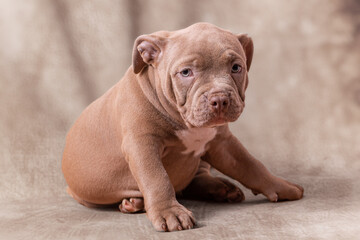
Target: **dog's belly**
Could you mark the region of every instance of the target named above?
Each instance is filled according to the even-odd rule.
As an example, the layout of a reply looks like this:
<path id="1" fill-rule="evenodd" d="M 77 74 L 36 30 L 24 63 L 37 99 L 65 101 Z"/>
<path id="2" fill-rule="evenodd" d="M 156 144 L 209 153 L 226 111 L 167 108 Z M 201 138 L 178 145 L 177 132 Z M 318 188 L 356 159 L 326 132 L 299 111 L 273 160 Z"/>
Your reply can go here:
<path id="1" fill-rule="evenodd" d="M 194 156 L 194 153 L 186 154 L 182 153 L 183 149 L 180 145 L 175 147 L 171 147 L 165 148 L 165 151 L 163 155 L 162 161 L 165 169 L 176 192 L 178 192 L 182 190 L 189 184 L 196 174 L 199 167 L 200 161 L 200 156 Z"/>

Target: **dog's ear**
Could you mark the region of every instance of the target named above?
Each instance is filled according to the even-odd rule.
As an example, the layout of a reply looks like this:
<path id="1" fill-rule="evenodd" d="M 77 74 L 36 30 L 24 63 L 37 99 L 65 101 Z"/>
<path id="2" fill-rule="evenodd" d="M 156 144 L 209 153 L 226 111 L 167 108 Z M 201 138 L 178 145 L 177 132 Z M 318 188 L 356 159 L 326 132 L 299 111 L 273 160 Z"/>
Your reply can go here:
<path id="1" fill-rule="evenodd" d="M 156 65 L 158 62 L 165 44 L 165 39 L 162 37 L 154 35 L 142 35 L 137 38 L 134 44 L 133 53 L 133 67 L 134 71 L 136 74 L 140 72 L 145 66 L 150 65 Z"/>
<path id="2" fill-rule="evenodd" d="M 251 64 L 253 56 L 254 48 L 253 42 L 251 38 L 246 34 L 241 34 L 237 36 L 244 50 L 246 57 L 247 72 L 248 71 L 249 71 Z"/>

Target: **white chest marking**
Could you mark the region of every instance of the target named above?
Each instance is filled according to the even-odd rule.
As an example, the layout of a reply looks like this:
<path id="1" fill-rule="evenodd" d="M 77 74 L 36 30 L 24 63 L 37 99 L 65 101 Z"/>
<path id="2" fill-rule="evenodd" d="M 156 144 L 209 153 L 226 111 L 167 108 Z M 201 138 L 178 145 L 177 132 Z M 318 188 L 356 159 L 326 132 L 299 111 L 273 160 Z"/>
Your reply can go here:
<path id="1" fill-rule="evenodd" d="M 214 128 L 193 128 L 186 130 L 180 130 L 175 132 L 178 137 L 182 142 L 186 148 L 187 149 L 181 153 L 185 154 L 188 154 L 194 152 L 194 155 L 197 156 L 201 154 L 205 151 L 205 145 L 214 138 L 217 132 L 218 131 Z"/>

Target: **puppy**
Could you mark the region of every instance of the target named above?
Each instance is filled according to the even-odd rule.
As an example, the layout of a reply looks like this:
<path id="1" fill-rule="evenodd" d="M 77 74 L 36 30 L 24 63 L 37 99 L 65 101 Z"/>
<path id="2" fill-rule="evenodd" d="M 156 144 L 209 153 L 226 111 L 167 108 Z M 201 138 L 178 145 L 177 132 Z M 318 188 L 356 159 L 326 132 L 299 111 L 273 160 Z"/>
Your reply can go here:
<path id="1" fill-rule="evenodd" d="M 171 32 L 163 31 L 141 36 L 136 39 L 133 52 L 133 63 L 121 80 L 101 97 L 88 106 L 77 120 L 67 135 L 62 164 L 62 169 L 68 185 L 68 193 L 83 205 L 90 207 L 118 203 L 121 212 L 130 212 L 145 211 L 157 231 L 173 231 L 193 228 L 195 221 L 192 213 L 177 201 L 176 194 L 182 193 L 186 197 L 234 202 L 241 202 L 245 197 L 240 189 L 225 179 L 212 177 L 209 171 L 211 166 L 252 190 L 254 194 L 262 193 L 271 201 L 300 199 L 304 195 L 302 187 L 272 175 L 264 166 L 250 154 L 229 130 L 228 123 L 237 120 L 245 106 L 245 91 L 248 85 L 248 75 L 253 55 L 253 40 L 245 34 L 237 35 L 207 23 L 199 23 L 182 30 Z"/>

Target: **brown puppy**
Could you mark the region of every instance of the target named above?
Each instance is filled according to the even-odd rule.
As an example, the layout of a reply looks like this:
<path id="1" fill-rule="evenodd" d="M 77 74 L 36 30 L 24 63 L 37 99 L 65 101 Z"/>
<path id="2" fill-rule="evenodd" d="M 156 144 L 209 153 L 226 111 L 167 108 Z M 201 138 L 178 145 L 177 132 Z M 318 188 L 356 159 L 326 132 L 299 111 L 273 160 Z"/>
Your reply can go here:
<path id="1" fill-rule="evenodd" d="M 244 196 L 240 189 L 224 179 L 212 177 L 209 172 L 211 166 L 238 181 L 255 193 L 262 193 L 271 201 L 300 199 L 303 195 L 303 188 L 274 176 L 257 160 L 252 156 L 230 132 L 227 123 L 235 121 L 244 109 L 245 90 L 248 84 L 248 74 L 253 54 L 253 41 L 246 35 L 236 35 L 207 23 L 200 23 L 175 32 L 159 32 L 138 37 L 133 50 L 133 64 L 122 79 L 106 93 L 86 108 L 69 132 L 67 136 L 62 165 L 63 172 L 68 185 L 68 192 L 79 202 L 89 207 L 106 204 L 120 203 L 119 207 L 122 212 L 133 212 L 145 210 L 154 227 L 160 231 L 172 231 L 192 228 L 195 223 L 192 213 L 176 201 L 176 193 L 182 192 L 185 196 L 223 201 L 242 201 Z"/>

